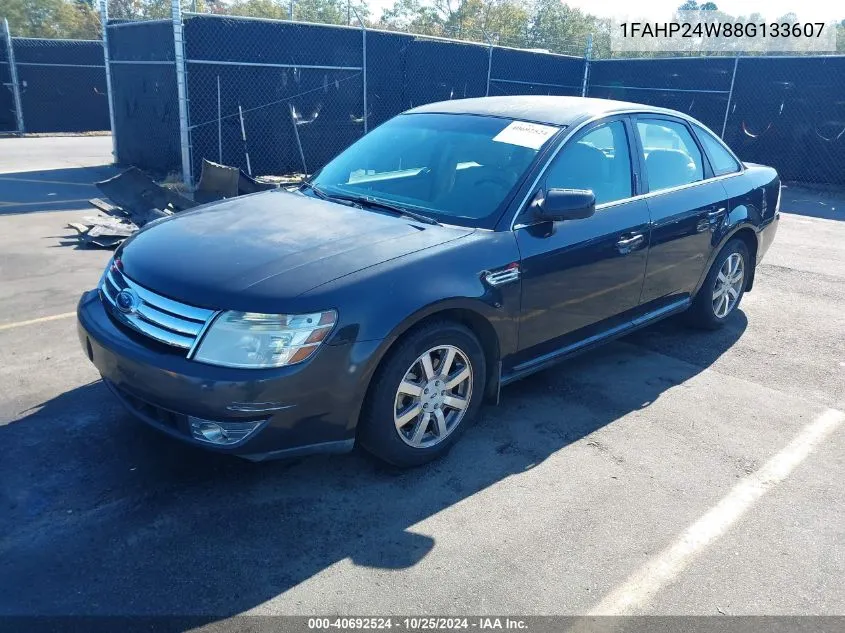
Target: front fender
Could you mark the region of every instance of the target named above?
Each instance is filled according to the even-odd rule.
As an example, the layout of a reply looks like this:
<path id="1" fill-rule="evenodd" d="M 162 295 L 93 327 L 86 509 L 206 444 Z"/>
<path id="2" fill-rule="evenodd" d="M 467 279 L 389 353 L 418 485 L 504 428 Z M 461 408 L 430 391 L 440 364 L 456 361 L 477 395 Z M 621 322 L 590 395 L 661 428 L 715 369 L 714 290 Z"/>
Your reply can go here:
<path id="1" fill-rule="evenodd" d="M 419 322 L 438 313 L 457 311 L 469 316 L 469 322 L 490 330 L 500 357 L 513 353 L 517 345 L 518 318 L 521 298 L 519 281 L 494 287 L 485 282 L 483 273 L 497 270 L 521 259 L 513 233 L 483 231 L 432 249 L 415 253 L 356 272 L 309 291 L 300 298 L 315 305 L 337 305 L 339 317 L 338 328 L 328 344 L 340 344 L 352 342 L 379 341 L 377 346 L 366 361 L 367 366 L 361 374 L 361 404 L 373 374 L 384 356 L 397 339 Z M 480 338 L 487 339 L 483 332 L 477 332 Z"/>

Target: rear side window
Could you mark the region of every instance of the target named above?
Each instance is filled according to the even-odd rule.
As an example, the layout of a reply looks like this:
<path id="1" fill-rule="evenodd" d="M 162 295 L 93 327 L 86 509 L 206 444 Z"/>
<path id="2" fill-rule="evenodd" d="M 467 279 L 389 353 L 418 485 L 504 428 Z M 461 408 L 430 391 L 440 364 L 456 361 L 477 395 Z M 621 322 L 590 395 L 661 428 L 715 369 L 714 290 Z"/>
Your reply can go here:
<path id="1" fill-rule="evenodd" d="M 700 151 L 687 127 L 682 123 L 668 120 L 637 118 L 637 127 L 643 148 L 649 191 L 657 191 L 703 180 L 703 159 Z"/>
<path id="2" fill-rule="evenodd" d="M 723 175 L 740 171 L 740 166 L 731 154 L 711 132 L 695 124 L 694 128 L 699 140 L 704 147 L 711 161 L 712 168 L 715 175 Z"/>

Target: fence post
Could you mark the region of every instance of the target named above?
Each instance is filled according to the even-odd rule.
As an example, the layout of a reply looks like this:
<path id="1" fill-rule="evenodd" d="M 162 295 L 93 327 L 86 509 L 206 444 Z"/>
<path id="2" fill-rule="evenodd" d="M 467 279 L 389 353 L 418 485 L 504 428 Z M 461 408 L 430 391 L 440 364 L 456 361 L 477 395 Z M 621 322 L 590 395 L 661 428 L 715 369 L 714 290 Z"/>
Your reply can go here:
<path id="1" fill-rule="evenodd" d="M 25 132 L 20 93 L 20 87 L 18 79 L 13 47 L 12 38 L 7 19 L 4 18 L 3 23 L 4 37 L 7 48 L 7 58 L 10 69 L 10 78 L 15 108 L 17 131 L 20 135 Z"/>
<path id="2" fill-rule="evenodd" d="M 587 41 L 585 51 L 585 63 L 582 84 L 582 89 L 581 96 L 586 98 L 588 89 L 589 73 L 593 49 L 593 35 L 591 32 L 587 37 Z"/>
<path id="3" fill-rule="evenodd" d="M 490 85 L 491 77 L 492 63 L 493 47 L 493 42 L 486 32 L 482 31 L 483 37 L 487 41 L 488 45 L 488 64 L 486 86 L 486 91 L 485 96 L 489 96 Z"/>
<path id="4" fill-rule="evenodd" d="M 739 57 L 738 53 L 735 60 L 731 82 L 728 97 L 721 135 L 722 140 L 724 140 L 725 133 L 731 105 L 736 75 Z"/>
<path id="5" fill-rule="evenodd" d="M 221 97 L 221 87 L 220 76 L 218 73 L 217 78 L 217 116 L 218 138 L 218 162 L 223 165 L 222 150 L 222 120 Z"/>
<path id="6" fill-rule="evenodd" d="M 367 40 L 366 36 L 367 32 L 366 25 L 355 8 L 352 9 L 360 25 L 362 32 L 362 72 L 363 94 L 363 118 L 364 134 L 368 133 L 368 107 L 367 64 Z"/>
<path id="7" fill-rule="evenodd" d="M 174 54 L 179 112 L 180 132 L 181 158 L 183 181 L 186 186 L 191 187 L 193 183 L 190 143 L 190 134 L 188 118 L 188 101 L 185 60 L 184 55 L 184 41 L 182 16 L 180 0 L 172 0 L 172 25 L 174 37 Z"/>
<path id="8" fill-rule="evenodd" d="M 107 29 L 108 19 L 108 0 L 100 0 L 99 6 L 102 35 L 102 41 L 104 57 L 106 84 L 109 113 L 110 127 L 112 139 L 112 153 L 114 163 L 118 162 L 117 132 L 115 123 L 114 106 L 114 98 L 111 75 L 110 58 Z"/>

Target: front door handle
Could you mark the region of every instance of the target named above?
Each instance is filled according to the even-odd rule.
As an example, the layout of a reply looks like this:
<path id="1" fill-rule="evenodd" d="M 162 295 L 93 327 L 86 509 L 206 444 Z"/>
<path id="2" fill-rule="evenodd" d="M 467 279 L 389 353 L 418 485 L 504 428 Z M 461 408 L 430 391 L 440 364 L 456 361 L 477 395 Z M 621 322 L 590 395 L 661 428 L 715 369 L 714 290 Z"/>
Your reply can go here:
<path id="1" fill-rule="evenodd" d="M 618 240 L 616 244 L 617 248 L 621 254 L 628 254 L 638 246 L 644 239 L 644 234 L 632 234 L 626 237 L 624 236 Z"/>

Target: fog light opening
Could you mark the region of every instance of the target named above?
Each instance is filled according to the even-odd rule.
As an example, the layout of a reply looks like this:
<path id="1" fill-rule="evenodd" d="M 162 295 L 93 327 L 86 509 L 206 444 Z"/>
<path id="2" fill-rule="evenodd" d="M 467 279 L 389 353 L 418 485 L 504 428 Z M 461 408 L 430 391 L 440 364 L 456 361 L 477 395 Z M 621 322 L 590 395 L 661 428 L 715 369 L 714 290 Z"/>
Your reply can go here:
<path id="1" fill-rule="evenodd" d="M 191 431 L 193 438 L 202 442 L 217 445 L 231 445 L 242 441 L 259 428 L 263 421 L 231 422 L 218 422 L 196 418 L 189 416 Z"/>
<path id="2" fill-rule="evenodd" d="M 229 439 L 225 430 L 216 423 L 208 422 L 203 422 L 198 424 L 196 430 L 203 438 L 210 442 L 217 443 L 224 443 Z"/>

